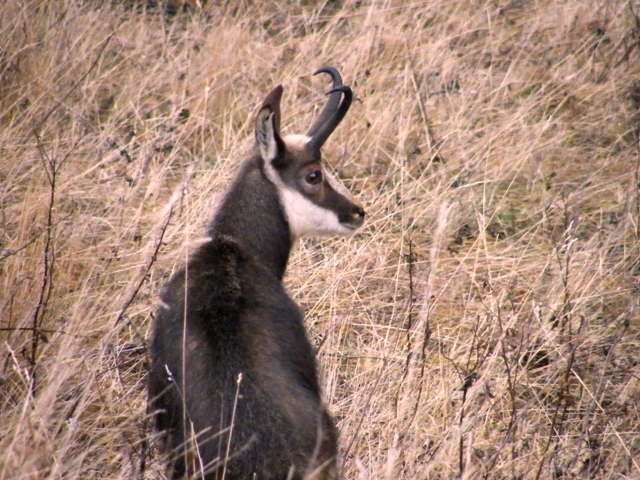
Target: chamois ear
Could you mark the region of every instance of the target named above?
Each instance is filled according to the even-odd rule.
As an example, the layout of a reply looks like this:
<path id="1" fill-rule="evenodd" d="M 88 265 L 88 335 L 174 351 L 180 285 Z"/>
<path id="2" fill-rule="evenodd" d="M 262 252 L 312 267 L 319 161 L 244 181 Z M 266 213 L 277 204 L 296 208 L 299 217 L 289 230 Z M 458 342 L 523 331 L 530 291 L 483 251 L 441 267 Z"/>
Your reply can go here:
<path id="1" fill-rule="evenodd" d="M 278 135 L 280 135 L 280 104 L 283 92 L 283 88 L 282 85 L 278 85 L 273 88 L 271 92 L 266 96 L 261 108 L 262 109 L 269 107 L 274 114 L 274 123 L 275 129 Z"/>
<path id="2" fill-rule="evenodd" d="M 259 147 L 260 153 L 264 161 L 271 162 L 280 157 L 284 149 L 284 143 L 281 138 L 280 133 L 280 102 L 283 90 L 282 85 L 277 85 L 266 97 L 258 114 L 256 124 L 256 140 Z"/>

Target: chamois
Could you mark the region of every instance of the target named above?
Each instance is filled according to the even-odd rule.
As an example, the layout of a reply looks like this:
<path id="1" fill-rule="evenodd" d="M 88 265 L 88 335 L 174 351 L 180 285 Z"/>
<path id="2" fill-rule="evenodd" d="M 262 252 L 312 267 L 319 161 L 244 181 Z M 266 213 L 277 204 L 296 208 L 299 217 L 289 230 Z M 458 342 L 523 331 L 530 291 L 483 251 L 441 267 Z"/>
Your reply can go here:
<path id="1" fill-rule="evenodd" d="M 169 474 L 175 478 L 187 475 L 206 479 L 271 480 L 300 479 L 327 480 L 340 478 L 336 427 L 322 400 L 314 351 L 306 335 L 303 313 L 281 284 L 295 239 L 308 235 L 351 234 L 364 223 L 365 210 L 323 166 L 320 149 L 348 111 L 353 94 L 336 69 L 326 66 L 316 71 L 330 74 L 333 82 L 328 101 L 307 135 L 280 136 L 280 104 L 283 88 L 279 84 L 266 97 L 256 117 L 255 133 L 256 145 L 221 204 L 208 230 L 208 238 L 165 286 L 153 325 L 150 347 L 149 406 L 170 458 Z"/>

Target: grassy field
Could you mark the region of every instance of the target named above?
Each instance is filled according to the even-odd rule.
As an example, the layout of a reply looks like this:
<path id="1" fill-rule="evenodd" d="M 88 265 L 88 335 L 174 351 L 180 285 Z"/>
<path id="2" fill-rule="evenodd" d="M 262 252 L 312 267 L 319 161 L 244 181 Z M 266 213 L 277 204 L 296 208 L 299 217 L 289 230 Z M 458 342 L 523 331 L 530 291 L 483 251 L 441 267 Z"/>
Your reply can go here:
<path id="1" fill-rule="evenodd" d="M 0 2 L 0 479 L 164 479 L 163 459 L 145 413 L 148 334 L 159 290 L 201 237 L 214 208 L 253 142 L 253 119 L 264 96 L 276 83 L 283 83 L 283 133 L 305 133 L 323 104 L 328 79 L 310 76 L 318 66 L 335 65 L 356 94 L 353 108 L 323 149 L 329 164 L 365 205 L 367 225 L 352 239 L 303 240 L 293 254 L 286 279 L 287 289 L 306 312 L 308 332 L 317 348 L 326 400 L 339 425 L 346 479 L 640 479 L 640 3 L 625 0 L 453 1 L 246 1 L 172 2 L 173 12 L 145 3 L 57 0 Z"/>

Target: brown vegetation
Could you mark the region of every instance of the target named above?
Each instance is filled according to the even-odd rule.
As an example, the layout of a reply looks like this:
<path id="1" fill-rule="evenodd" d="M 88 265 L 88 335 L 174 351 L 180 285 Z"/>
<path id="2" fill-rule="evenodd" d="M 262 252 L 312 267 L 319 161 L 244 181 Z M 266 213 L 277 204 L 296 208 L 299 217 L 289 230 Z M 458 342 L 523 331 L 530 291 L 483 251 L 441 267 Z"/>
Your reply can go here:
<path id="1" fill-rule="evenodd" d="M 185 260 L 252 141 L 253 119 L 262 98 L 276 83 L 284 83 L 288 113 L 283 133 L 304 131 L 314 117 L 327 82 L 310 74 L 325 64 L 337 66 L 357 97 L 348 116 L 324 148 L 327 159 L 366 206 L 368 222 L 354 239 L 304 240 L 293 255 L 286 280 L 291 294 L 307 312 L 307 325 L 322 365 L 325 397 L 340 429 L 347 479 L 506 478 L 640 478 L 640 314 L 637 307 L 640 284 L 640 148 L 640 5 L 624 1 L 378 1 L 173 2 L 169 13 L 150 3 L 27 0 L 0 4 L 0 478 L 163 478 L 163 462 L 145 414 L 146 340 L 159 288 Z"/>

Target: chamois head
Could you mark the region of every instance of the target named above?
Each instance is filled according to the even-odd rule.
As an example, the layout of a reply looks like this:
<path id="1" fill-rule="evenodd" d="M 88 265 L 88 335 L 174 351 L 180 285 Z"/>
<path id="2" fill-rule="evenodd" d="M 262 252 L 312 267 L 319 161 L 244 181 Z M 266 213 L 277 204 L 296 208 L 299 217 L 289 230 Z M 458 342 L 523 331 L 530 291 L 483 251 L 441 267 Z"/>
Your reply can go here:
<path id="1" fill-rule="evenodd" d="M 330 74 L 333 80 L 333 87 L 328 93 L 329 99 L 317 120 L 306 135 L 290 135 L 282 138 L 280 132 L 280 102 L 283 90 L 281 85 L 276 86 L 266 97 L 257 116 L 256 125 L 256 141 L 259 154 L 263 161 L 264 171 L 268 179 L 278 188 L 280 200 L 293 238 L 333 234 L 348 235 L 352 233 L 363 224 L 365 213 L 361 205 L 356 201 L 342 184 L 326 170 L 323 164 L 320 149 L 348 111 L 352 100 L 352 91 L 348 86 L 342 85 L 342 80 L 337 70 L 331 67 L 323 67 L 313 74 L 324 72 Z"/>

